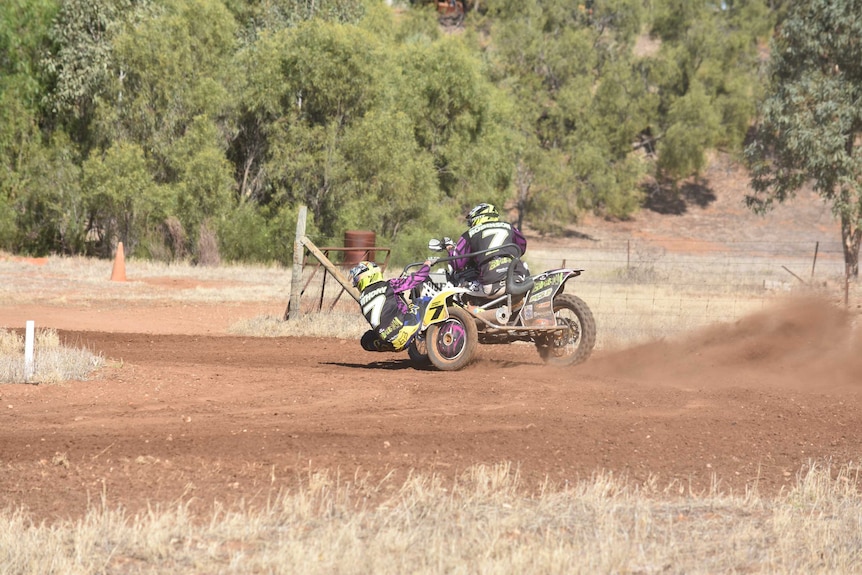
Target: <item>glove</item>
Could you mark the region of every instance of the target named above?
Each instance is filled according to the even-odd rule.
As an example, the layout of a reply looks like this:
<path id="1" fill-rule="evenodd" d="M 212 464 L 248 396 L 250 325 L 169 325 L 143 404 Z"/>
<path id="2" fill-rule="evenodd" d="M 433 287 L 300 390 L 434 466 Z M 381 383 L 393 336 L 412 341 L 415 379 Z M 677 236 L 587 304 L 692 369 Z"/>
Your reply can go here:
<path id="1" fill-rule="evenodd" d="M 430 258 L 426 259 L 425 264 L 429 266 L 429 267 L 434 265 L 439 259 L 439 257 L 428 257 Z"/>
<path id="2" fill-rule="evenodd" d="M 456 246 L 452 239 L 448 237 L 443 237 L 443 242 L 444 246 L 448 248 Z"/>

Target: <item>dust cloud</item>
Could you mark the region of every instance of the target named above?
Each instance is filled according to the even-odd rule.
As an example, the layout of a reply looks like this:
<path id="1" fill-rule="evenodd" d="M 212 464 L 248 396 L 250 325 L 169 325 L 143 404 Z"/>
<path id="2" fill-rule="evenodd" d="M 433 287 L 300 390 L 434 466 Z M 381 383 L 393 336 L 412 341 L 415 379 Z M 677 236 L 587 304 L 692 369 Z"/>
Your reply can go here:
<path id="1" fill-rule="evenodd" d="M 795 297 L 778 302 L 768 308 L 731 323 L 716 324 L 672 339 L 653 342 L 605 355 L 589 362 L 591 372 L 600 377 L 624 378 L 687 389 L 736 386 L 745 387 L 772 387 L 790 390 L 823 393 L 862 391 L 862 318 L 847 312 L 843 307 L 815 297 Z"/>

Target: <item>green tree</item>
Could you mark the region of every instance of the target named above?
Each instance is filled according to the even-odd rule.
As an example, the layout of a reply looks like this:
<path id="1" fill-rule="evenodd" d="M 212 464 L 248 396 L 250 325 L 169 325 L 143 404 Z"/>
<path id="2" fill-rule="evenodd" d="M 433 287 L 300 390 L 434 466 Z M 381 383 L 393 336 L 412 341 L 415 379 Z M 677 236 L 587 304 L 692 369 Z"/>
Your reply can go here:
<path id="1" fill-rule="evenodd" d="M 246 117 L 254 118 L 254 125 L 260 125 L 266 137 L 265 152 L 261 158 L 261 167 L 269 182 L 268 196 L 260 199 L 284 206 L 306 204 L 323 234 L 332 238 L 340 228 L 340 212 L 348 199 L 348 168 L 343 144 L 347 132 L 371 110 L 380 105 L 382 83 L 381 78 L 387 65 L 386 53 L 374 36 L 354 26 L 313 20 L 283 31 L 256 45 L 252 59 L 257 65 L 252 72 L 245 98 L 249 109 Z"/>
<path id="2" fill-rule="evenodd" d="M 303 22 L 314 19 L 343 23 L 355 23 L 362 18 L 366 10 L 365 2 L 361 0 L 320 0 L 313 2 L 302 0 L 269 0 L 265 1 L 245 0 L 226 0 L 225 4 L 232 13 L 237 21 L 245 27 L 244 33 L 248 42 L 256 42 L 264 31 L 273 32 L 296 26 Z"/>
<path id="3" fill-rule="evenodd" d="M 93 155 L 83 165 L 83 184 L 86 202 L 90 215 L 88 232 L 96 238 L 95 251 L 103 256 L 111 256 L 118 241 L 122 241 L 128 253 L 133 253 L 140 242 L 151 230 L 162 224 L 173 209 L 174 196 L 169 187 L 157 184 L 151 176 L 143 150 L 135 143 L 117 142 L 102 155 Z"/>
<path id="4" fill-rule="evenodd" d="M 222 118 L 227 112 L 230 104 L 230 86 L 234 72 L 231 61 L 235 45 L 236 25 L 231 15 L 219 0 L 164 0 L 132 26 L 126 27 L 113 41 L 113 63 L 109 89 L 98 109 L 99 131 L 103 144 L 118 140 L 132 140 L 146 150 L 154 178 L 159 182 L 170 183 L 177 177 L 170 160 L 175 142 L 183 136 L 196 117 Z"/>
<path id="5" fill-rule="evenodd" d="M 631 148 L 639 133 L 649 126 L 656 103 L 645 82 L 639 62 L 631 56 L 631 46 L 644 20 L 642 2 L 628 0 L 594 3 L 591 9 L 561 0 L 495 0 L 488 4 L 493 29 L 487 51 L 494 80 L 511 94 L 515 109 L 513 125 L 519 135 L 513 179 L 519 221 L 528 220 L 534 230 L 555 233 L 576 219 L 585 209 L 613 217 L 627 217 L 638 207 L 640 199 L 635 174 L 644 172 L 642 163 Z"/>
<path id="6" fill-rule="evenodd" d="M 406 115 L 398 111 L 370 111 L 345 135 L 344 150 L 348 173 L 344 185 L 348 188 L 347 195 L 351 200 L 341 209 L 343 227 L 371 228 L 386 239 L 395 240 L 404 226 L 411 222 L 421 221 L 431 205 L 440 201 L 433 175 L 431 155 L 421 151 L 413 137 L 413 127 Z M 382 116 L 390 112 L 394 117 Z"/>
<path id="7" fill-rule="evenodd" d="M 298 204 L 307 205 L 322 236 L 334 240 L 346 228 L 359 226 L 372 229 L 391 242 L 408 227 L 439 226 L 440 204 L 451 213 L 460 211 L 471 201 L 503 199 L 512 169 L 506 157 L 505 109 L 499 93 L 483 75 L 481 60 L 459 38 L 430 38 L 420 34 L 377 34 L 381 16 L 375 13 L 375 21 L 358 25 L 312 20 L 261 39 L 243 53 L 241 67 L 248 70 L 246 86 L 242 93 L 239 131 L 229 153 L 242 186 L 241 195 L 269 208 L 271 215 Z"/>
<path id="8" fill-rule="evenodd" d="M 660 99 L 657 117 L 649 132 L 657 139 L 658 167 L 660 175 L 672 181 L 699 173 L 705 163 L 705 153 L 718 146 L 735 153 L 741 151 L 743 139 L 753 116 L 760 83 L 757 78 L 760 43 L 772 28 L 773 16 L 763 0 L 746 0 L 731 2 L 676 0 L 656 0 L 650 35 L 661 43 L 658 53 L 647 62 L 649 83 L 655 87 Z"/>
<path id="9" fill-rule="evenodd" d="M 288 232 L 296 227 L 297 211 L 284 207 L 274 213 L 266 206 L 261 206 L 251 201 L 243 200 L 234 209 L 223 214 L 217 224 L 220 256 L 226 261 L 251 262 L 266 262 L 279 261 L 286 264 L 292 261 L 292 235 Z M 307 234 L 313 238 L 316 232 L 312 221 L 308 221 Z"/>
<path id="10" fill-rule="evenodd" d="M 18 84 L 23 97 L 29 107 L 36 109 L 42 93 L 42 86 L 40 82 L 40 60 L 48 35 L 51 20 L 57 12 L 59 0 L 6 0 L 0 4 L 0 92 L 4 91 L 5 87 L 11 84 Z"/>
<path id="11" fill-rule="evenodd" d="M 144 155 L 146 168 L 153 184 L 152 190 L 170 189 L 179 198 L 165 215 L 177 216 L 188 244 L 179 252 L 195 251 L 202 224 L 233 206 L 231 165 L 225 159 L 232 112 L 231 96 L 234 76 L 233 57 L 236 44 L 236 22 L 220 0 L 163 0 L 143 7 L 112 39 L 108 83 L 96 106 L 94 129 L 100 149 L 122 142 L 124 146 L 133 143 Z"/>
<path id="12" fill-rule="evenodd" d="M 399 56 L 403 75 L 399 103 L 411 119 L 416 145 L 431 156 L 437 189 L 453 200 L 456 211 L 461 212 L 478 202 L 485 201 L 503 204 L 510 187 L 513 155 L 508 128 L 511 114 L 503 95 L 488 79 L 477 51 L 468 39 L 442 37 L 434 42 L 408 44 Z"/>
<path id="13" fill-rule="evenodd" d="M 225 146 L 219 144 L 220 140 L 218 126 L 205 116 L 198 116 L 191 122 L 184 135 L 173 144 L 169 158 L 172 170 L 176 173 L 175 193 L 177 197 L 176 213 L 186 230 L 198 231 L 203 223 L 209 220 L 217 221 L 222 215 L 233 209 L 235 202 L 234 191 L 235 187 L 230 164 L 225 156 Z M 187 246 L 194 254 L 195 245 Z"/>
<path id="14" fill-rule="evenodd" d="M 46 42 L 51 21 L 57 10 L 57 2 L 53 0 L 8 0 L 0 3 L 0 248 L 14 250 L 26 249 L 30 230 L 24 229 L 27 203 L 36 191 L 28 175 L 45 168 L 39 166 L 37 158 L 42 151 L 42 132 L 40 128 L 40 103 L 43 87 L 39 64 L 40 56 Z"/>
<path id="15" fill-rule="evenodd" d="M 71 134 L 74 140 L 86 148 L 90 145 L 90 125 L 93 120 L 97 99 L 104 96 L 115 67 L 115 58 L 112 43 L 125 24 L 136 19 L 150 6 L 150 0 L 62 0 L 59 11 L 50 28 L 47 48 L 41 60 L 41 66 L 45 73 L 47 84 L 43 99 L 48 117 L 53 118 Z"/>
<path id="16" fill-rule="evenodd" d="M 765 212 L 775 203 L 792 199 L 800 188 L 810 182 L 816 192 L 831 205 L 835 215 L 840 219 L 847 276 L 858 277 L 858 260 L 862 226 L 862 105 L 862 0 L 809 0 L 790 3 L 787 17 L 776 31 L 770 50 L 769 79 L 766 95 L 760 106 L 760 117 L 752 143 L 745 150 L 751 170 L 754 193 L 747 198 L 748 205 L 757 212 Z"/>
<path id="17" fill-rule="evenodd" d="M 704 152 L 714 146 L 720 126 L 719 112 L 712 106 L 701 82 L 694 81 L 686 94 L 673 101 L 666 117 L 668 126 L 661 144 L 658 167 L 661 172 L 680 176 L 700 173 L 706 162 Z"/>
<path id="18" fill-rule="evenodd" d="M 18 214 L 23 213 L 26 198 L 32 190 L 28 185 L 25 173 L 36 151 L 40 148 L 41 135 L 37 125 L 37 117 L 33 110 L 27 106 L 26 87 L 27 80 L 19 75 L 10 76 L 0 77 L 0 247 L 11 250 L 22 247 L 16 240 L 21 235 L 18 231 Z"/>
<path id="19" fill-rule="evenodd" d="M 52 253 L 79 254 L 85 252 L 85 241 L 87 214 L 81 187 L 81 169 L 77 161 L 77 151 L 64 132 L 58 131 L 47 144 L 32 147 L 28 152 L 27 162 L 19 170 L 21 189 L 18 202 L 19 208 L 17 223 L 19 234 L 19 249 L 37 255 Z"/>

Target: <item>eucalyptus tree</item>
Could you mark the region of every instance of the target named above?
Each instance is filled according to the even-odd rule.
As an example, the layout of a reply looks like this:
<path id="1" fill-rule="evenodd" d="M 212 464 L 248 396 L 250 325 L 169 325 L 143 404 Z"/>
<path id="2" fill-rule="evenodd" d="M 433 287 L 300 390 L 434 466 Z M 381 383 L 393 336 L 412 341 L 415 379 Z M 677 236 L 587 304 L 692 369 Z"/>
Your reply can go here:
<path id="1" fill-rule="evenodd" d="M 65 129 L 74 141 L 82 145 L 82 151 L 85 155 L 93 144 L 90 131 L 97 102 L 105 97 L 109 82 L 116 68 L 113 42 L 127 24 L 141 16 L 151 4 L 150 0 L 61 0 L 58 12 L 52 22 L 48 36 L 49 41 L 41 59 L 41 65 L 46 77 L 46 89 L 43 95 L 46 117 L 52 119 L 55 129 Z"/>
<path id="2" fill-rule="evenodd" d="M 225 159 L 230 126 L 232 82 L 236 76 L 232 67 L 237 28 L 233 17 L 220 0 L 162 0 L 143 9 L 112 37 L 109 79 L 97 102 L 93 129 L 99 146 L 91 151 L 90 158 L 99 160 L 113 145 L 125 150 L 131 145 L 142 153 L 153 186 L 141 188 L 172 192 L 175 197 L 169 204 L 173 211 L 164 214 L 178 216 L 191 245 L 186 246 L 193 253 L 201 224 L 209 219 L 217 221 L 223 213 L 233 207 L 231 166 Z M 119 227 L 94 220 L 93 228 L 119 230 L 125 234 L 156 233 L 159 223 L 147 217 L 148 230 L 130 225 Z M 109 217 L 121 222 L 119 215 L 99 212 L 94 217 Z M 128 246 L 139 244 L 141 237 L 124 238 Z M 121 209 L 125 203 L 115 201 L 112 205 Z"/>
<path id="3" fill-rule="evenodd" d="M 261 204 L 287 208 L 296 204 L 307 204 L 317 226 L 327 235 L 332 236 L 341 226 L 339 218 L 348 199 L 343 183 L 348 179 L 343 144 L 346 132 L 370 110 L 376 106 L 380 96 L 382 69 L 387 56 L 374 36 L 354 26 L 313 20 L 262 38 L 243 55 L 248 73 L 241 104 L 244 126 L 256 126 L 260 133 L 256 149 L 246 148 L 258 155 L 245 162 L 244 171 L 257 173 L 253 186 L 246 180 L 242 193 Z"/>
<path id="4" fill-rule="evenodd" d="M 30 147 L 27 162 L 18 169 L 17 176 L 24 192 L 18 196 L 17 206 L 15 250 L 41 255 L 52 253 L 73 254 L 86 253 L 87 213 L 81 186 L 81 171 L 77 149 L 63 131 L 57 131 L 41 145 Z"/>
<path id="5" fill-rule="evenodd" d="M 0 87 L 4 93 L 15 86 L 27 105 L 34 108 L 38 106 L 42 91 L 40 72 L 40 60 L 48 35 L 50 24 L 58 9 L 58 0 L 5 0 L 0 6 Z"/>
<path id="6" fill-rule="evenodd" d="M 678 0 L 656 0 L 653 4 L 650 34 L 659 44 L 659 50 L 650 60 L 648 78 L 660 98 L 657 117 L 649 132 L 657 143 L 659 175 L 674 181 L 700 172 L 705 165 L 707 150 L 717 147 L 736 153 L 742 150 L 742 143 L 754 114 L 760 85 L 757 75 L 764 40 L 773 28 L 774 14 L 763 0 L 737 0 L 729 2 Z"/>
<path id="7" fill-rule="evenodd" d="M 458 38 L 429 37 L 419 33 L 399 34 L 391 14 L 369 10 L 357 25 L 314 19 L 263 37 L 243 51 L 242 61 L 247 73 L 241 100 L 239 136 L 230 153 L 240 177 L 242 197 L 267 207 L 271 216 L 300 204 L 308 205 L 316 228 L 324 238 L 334 238 L 345 228 L 357 226 L 376 230 L 391 242 L 408 227 L 429 226 L 443 212 L 455 212 L 478 196 L 492 200 L 503 196 L 510 170 L 502 155 L 505 151 L 502 103 L 495 99 L 499 93 L 482 74 L 480 58 Z"/>
<path id="8" fill-rule="evenodd" d="M 113 42 L 128 24 L 136 19 L 150 4 L 149 0 L 60 0 L 40 52 L 39 68 L 43 83 L 40 120 L 43 130 L 44 149 L 34 149 L 30 155 L 39 165 L 36 169 L 21 169 L 18 174 L 28 178 L 30 194 L 18 228 L 27 235 L 30 248 L 43 252 L 84 253 L 92 248 L 88 240 L 88 228 L 105 229 L 88 210 L 82 182 L 81 163 L 97 143 L 93 131 L 97 105 L 108 96 L 108 88 L 115 65 Z"/>
<path id="9" fill-rule="evenodd" d="M 51 21 L 59 8 L 55 0 L 6 0 L 0 4 L 0 248 L 21 251 L 44 252 L 43 240 L 52 234 L 44 228 L 38 231 L 27 229 L 34 223 L 34 214 L 27 208 L 38 202 L 38 194 L 43 191 L 39 186 L 42 182 L 35 180 L 44 168 L 42 160 L 52 152 L 45 147 L 50 145 L 42 126 L 41 100 L 44 89 L 44 78 L 41 72 L 40 59 L 47 41 Z M 31 242 L 34 235 L 39 239 Z"/>
<path id="10" fill-rule="evenodd" d="M 82 180 L 83 192 L 91 223 L 89 233 L 95 236 L 97 252 L 103 256 L 112 255 L 116 241 L 122 241 L 129 252 L 134 252 L 147 235 L 147 231 L 161 224 L 173 210 L 173 195 L 167 185 L 160 185 L 153 180 L 144 150 L 140 145 L 126 141 L 114 142 L 103 154 L 93 154 L 84 163 Z"/>
<path id="11" fill-rule="evenodd" d="M 433 164 L 435 187 L 450 199 L 456 211 L 461 212 L 480 201 L 503 203 L 508 193 L 513 174 L 512 167 L 514 155 L 513 140 L 510 127 L 514 113 L 504 93 L 491 82 L 478 56 L 479 52 L 470 37 L 443 36 L 433 41 L 407 44 L 399 51 L 399 62 L 403 76 L 398 102 L 411 119 L 416 146 L 430 156 Z"/>
<path id="12" fill-rule="evenodd" d="M 764 212 L 774 205 L 792 199 L 798 190 L 809 184 L 829 204 L 841 223 L 843 250 L 848 277 L 858 277 L 858 263 L 862 224 L 862 98 L 862 0 L 808 0 L 789 3 L 787 16 L 777 29 L 770 48 L 768 85 L 753 140 L 745 151 L 752 173 L 753 194 L 747 198 L 748 205 L 757 212 Z"/>
<path id="13" fill-rule="evenodd" d="M 24 209 L 23 205 L 32 190 L 24 173 L 32 164 L 33 152 L 41 148 L 41 136 L 38 124 L 38 115 L 32 97 L 28 97 L 30 78 L 25 74 L 7 72 L 0 75 L 0 248 L 11 249 L 18 247 L 17 242 L 18 216 L 23 214 Z"/>
<path id="14" fill-rule="evenodd" d="M 192 119 L 181 137 L 172 144 L 169 160 L 170 166 L 176 175 L 172 182 L 173 193 L 176 197 L 175 213 L 185 230 L 200 234 L 202 227 L 218 229 L 218 223 L 231 214 L 236 206 L 236 183 L 233 178 L 232 167 L 225 154 L 225 139 L 217 124 L 204 114 Z"/>
<path id="15" fill-rule="evenodd" d="M 265 159 L 269 153 L 268 123 L 275 117 L 258 102 L 251 101 L 265 93 L 267 89 L 257 83 L 271 73 L 268 67 L 277 56 L 275 52 L 285 29 L 294 28 L 312 19 L 344 24 L 356 24 L 373 12 L 374 0 L 321 0 L 311 3 L 300 0 L 275 0 L 260 3 L 243 0 L 228 0 L 226 4 L 236 18 L 241 30 L 239 46 L 235 56 L 241 70 L 243 81 L 235 89 L 235 98 L 240 102 L 239 111 L 227 154 L 234 167 L 241 201 L 249 201 L 251 206 L 267 203 L 266 196 L 271 193 L 269 180 L 264 171 Z M 390 19 L 388 27 L 393 27 Z"/>
<path id="16" fill-rule="evenodd" d="M 488 3 L 488 15 L 492 23 L 487 52 L 494 80 L 510 92 L 516 107 L 516 130 L 519 135 L 514 180 L 519 220 L 526 218 L 539 231 L 559 231 L 587 208 L 610 216 L 625 217 L 635 210 L 639 204 L 638 177 L 646 168 L 631 147 L 640 132 L 648 127 L 656 104 L 630 51 L 644 18 L 641 1 L 623 0 L 593 3 L 591 8 L 561 0 L 493 0 Z"/>
<path id="17" fill-rule="evenodd" d="M 169 159 L 174 145 L 196 118 L 206 116 L 214 121 L 228 113 L 230 102 L 230 85 L 235 72 L 231 65 L 236 39 L 236 23 L 220 0 L 163 0 L 132 25 L 126 27 L 113 42 L 114 62 L 110 87 L 98 111 L 100 132 L 106 140 L 127 139 L 139 143 L 147 152 L 155 177 L 162 181 L 169 181 L 174 175 Z"/>
<path id="18" fill-rule="evenodd" d="M 301 23 L 314 19 L 343 23 L 355 24 L 364 17 L 369 3 L 365 0 L 318 0 L 311 2 L 304 0 L 270 0 L 263 2 L 244 0 L 225 0 L 225 4 L 241 27 L 244 42 L 255 42 L 263 33 L 272 33 L 285 28 L 295 27 Z"/>

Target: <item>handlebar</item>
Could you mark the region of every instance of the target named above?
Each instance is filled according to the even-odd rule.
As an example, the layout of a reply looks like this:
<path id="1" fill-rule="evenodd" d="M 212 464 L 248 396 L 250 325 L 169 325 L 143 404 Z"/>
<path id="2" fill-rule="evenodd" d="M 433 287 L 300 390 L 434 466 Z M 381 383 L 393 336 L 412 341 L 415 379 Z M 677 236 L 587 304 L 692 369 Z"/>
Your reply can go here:
<path id="1" fill-rule="evenodd" d="M 458 256 L 451 256 L 438 258 L 435 264 L 443 262 L 453 261 L 459 259 L 467 258 L 492 252 L 508 247 L 516 247 L 520 253 L 520 249 L 518 245 L 510 242 L 496 247 L 469 253 Z M 411 268 L 418 268 L 424 265 L 424 260 L 420 262 L 415 262 L 408 264 L 403 268 L 402 275 L 406 275 Z"/>

